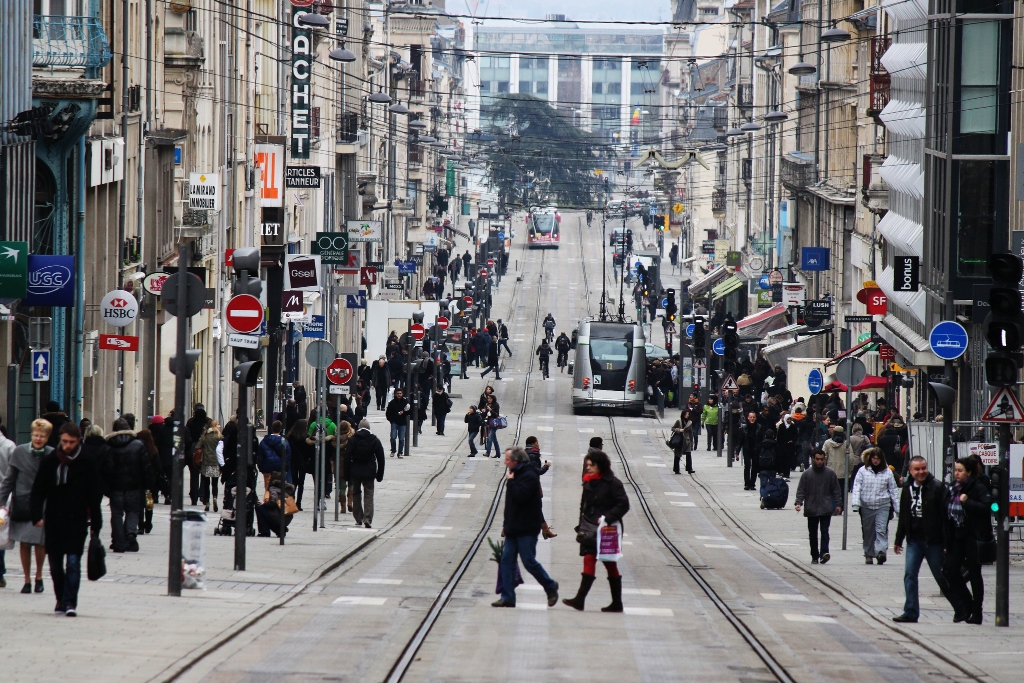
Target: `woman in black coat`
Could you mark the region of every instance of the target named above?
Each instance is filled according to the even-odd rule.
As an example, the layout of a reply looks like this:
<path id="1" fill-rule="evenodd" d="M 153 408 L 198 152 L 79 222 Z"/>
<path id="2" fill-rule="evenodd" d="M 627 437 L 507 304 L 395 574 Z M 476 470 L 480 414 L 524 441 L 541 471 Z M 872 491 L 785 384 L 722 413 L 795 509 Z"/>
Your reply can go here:
<path id="1" fill-rule="evenodd" d="M 292 481 L 295 487 L 294 493 L 297 507 L 301 510 L 301 499 L 308 466 L 313 463 L 315 448 L 307 442 L 308 422 L 301 418 L 293 426 L 286 436 L 291 452 Z"/>
<path id="2" fill-rule="evenodd" d="M 981 624 L 984 588 L 978 544 L 991 544 L 993 537 L 990 508 L 991 496 L 985 483 L 981 478 L 982 468 L 980 461 L 975 455 L 957 460 L 954 469 L 955 484 L 951 488 L 950 500 L 948 504 L 944 534 L 946 551 L 942 572 L 950 586 L 950 597 L 955 609 L 954 622 L 965 621 L 972 624 Z M 969 591 L 961 569 L 966 569 L 971 587 Z"/>
<path id="3" fill-rule="evenodd" d="M 563 603 L 582 611 L 586 597 L 595 580 L 597 556 L 596 528 L 603 516 L 605 525 L 610 525 L 620 521 L 631 507 L 622 482 L 612 473 L 609 458 L 604 451 L 589 451 L 584 461 L 583 487 L 580 509 L 580 522 L 576 529 L 581 555 L 584 559 L 581 584 L 576 597 L 563 599 Z M 605 561 L 612 598 L 612 604 L 601 609 L 605 612 L 622 612 L 622 580 L 615 561 Z"/>

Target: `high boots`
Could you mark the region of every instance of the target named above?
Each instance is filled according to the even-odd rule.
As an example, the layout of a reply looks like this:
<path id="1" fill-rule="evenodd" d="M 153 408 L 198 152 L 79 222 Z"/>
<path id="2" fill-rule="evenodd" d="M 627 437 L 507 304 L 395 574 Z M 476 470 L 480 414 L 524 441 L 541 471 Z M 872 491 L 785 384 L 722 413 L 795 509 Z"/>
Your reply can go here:
<path id="1" fill-rule="evenodd" d="M 601 608 L 602 612 L 623 612 L 622 597 L 622 576 L 616 577 L 608 577 L 608 580 L 612 597 L 612 603 L 605 607 Z"/>
<path id="2" fill-rule="evenodd" d="M 576 596 L 572 598 L 566 598 L 562 600 L 563 603 L 579 611 L 583 611 L 585 600 L 595 580 L 595 575 L 581 574 L 581 583 Z"/>

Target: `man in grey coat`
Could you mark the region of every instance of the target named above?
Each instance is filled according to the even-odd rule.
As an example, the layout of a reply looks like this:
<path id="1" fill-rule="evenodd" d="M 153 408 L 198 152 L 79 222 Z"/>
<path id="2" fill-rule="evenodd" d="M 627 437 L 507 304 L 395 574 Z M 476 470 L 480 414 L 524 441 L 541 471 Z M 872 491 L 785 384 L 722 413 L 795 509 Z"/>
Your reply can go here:
<path id="1" fill-rule="evenodd" d="M 824 564 L 830 559 L 829 546 L 829 529 L 831 517 L 842 513 L 843 496 L 836 472 L 826 465 L 826 455 L 819 447 L 812 452 L 811 467 L 803 472 L 799 482 L 795 499 L 795 511 L 800 512 L 803 508 L 804 516 L 807 518 L 812 564 Z M 820 547 L 818 536 L 820 528 Z"/>

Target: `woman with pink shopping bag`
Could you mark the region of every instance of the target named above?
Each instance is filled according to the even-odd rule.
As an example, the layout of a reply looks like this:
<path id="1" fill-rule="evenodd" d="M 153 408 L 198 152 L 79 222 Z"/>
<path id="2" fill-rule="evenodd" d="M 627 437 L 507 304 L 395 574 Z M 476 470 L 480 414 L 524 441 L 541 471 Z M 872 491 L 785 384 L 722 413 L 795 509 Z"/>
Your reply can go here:
<path id="1" fill-rule="evenodd" d="M 601 560 L 606 568 L 613 603 L 601 609 L 605 612 L 622 612 L 622 580 L 615 560 L 621 557 L 622 518 L 628 512 L 630 505 L 622 482 L 612 473 L 609 458 L 603 451 L 595 450 L 588 453 L 584 461 L 583 488 L 580 509 L 579 525 L 575 528 L 583 562 L 581 583 L 576 597 L 563 599 L 563 603 L 579 610 L 583 610 L 586 597 L 595 580 L 597 560 Z"/>

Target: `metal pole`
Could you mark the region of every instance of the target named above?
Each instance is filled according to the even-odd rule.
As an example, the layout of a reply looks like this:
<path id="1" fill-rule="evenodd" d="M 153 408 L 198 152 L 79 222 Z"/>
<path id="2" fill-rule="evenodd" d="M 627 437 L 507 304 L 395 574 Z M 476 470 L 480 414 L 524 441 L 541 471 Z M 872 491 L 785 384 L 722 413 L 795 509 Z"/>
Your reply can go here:
<path id="1" fill-rule="evenodd" d="M 319 456 L 321 477 L 319 483 L 319 492 L 321 501 L 318 510 L 320 528 L 325 528 L 325 519 L 326 507 L 325 503 L 326 485 L 324 481 L 326 474 L 326 426 L 327 416 L 326 393 L 326 379 L 324 371 L 318 368 L 317 373 L 319 384 L 319 394 L 320 418 L 323 428 L 320 432 L 319 447 Z"/>
<path id="2" fill-rule="evenodd" d="M 413 352 L 416 345 L 412 345 L 407 352 L 407 356 L 405 398 L 407 405 L 411 405 L 413 369 Z M 410 443 L 411 437 L 410 432 L 413 427 L 411 411 L 406 410 L 406 432 L 404 444 L 404 457 L 410 456 Z M 409 321 L 408 326 L 411 334 L 411 321 Z"/>
<path id="3" fill-rule="evenodd" d="M 246 571 L 247 501 L 248 467 L 251 455 L 251 439 L 247 414 L 248 402 L 248 391 L 246 385 L 239 383 L 238 388 L 238 399 L 237 410 L 238 442 L 236 448 L 236 475 L 235 479 L 236 493 L 234 498 L 235 512 L 235 546 L 234 567 L 236 571 Z M 247 282 L 247 273 L 242 271 L 243 282 Z"/>
<path id="4" fill-rule="evenodd" d="M 1009 454 L 1011 439 L 1010 425 L 1002 422 L 999 426 L 999 454 L 1001 471 L 999 477 L 999 494 L 996 537 L 997 543 L 995 625 L 999 627 L 1009 627 L 1009 517 Z"/>
<path id="5" fill-rule="evenodd" d="M 727 414 L 730 424 L 730 428 L 728 433 L 729 441 L 729 447 L 727 451 L 727 467 L 732 469 L 734 460 L 734 454 L 733 443 L 735 430 L 738 426 L 738 421 L 733 420 L 734 412 L 739 410 L 736 400 L 735 394 L 729 391 L 729 409 Z M 722 421 L 720 415 L 720 423 Z"/>
<path id="6" fill-rule="evenodd" d="M 334 484 L 335 494 L 335 508 L 334 521 L 340 521 L 340 503 L 341 499 L 339 479 L 340 468 L 340 446 L 338 436 L 338 428 L 340 428 L 341 418 L 341 414 L 340 410 L 341 404 L 341 395 L 339 395 L 336 405 L 337 415 L 336 423 L 335 446 Z"/>
<path id="7" fill-rule="evenodd" d="M 842 549 L 847 550 L 848 524 L 848 516 L 850 483 L 848 480 L 850 469 L 850 459 L 851 449 L 849 435 L 847 433 L 846 446 L 844 450 L 844 466 L 845 468 L 843 480 L 844 484 L 843 489 L 843 526 Z M 852 387 L 848 383 L 846 393 L 847 432 L 852 424 L 851 406 L 852 398 Z"/>
<path id="8" fill-rule="evenodd" d="M 314 474 L 315 478 L 314 487 L 315 508 L 312 516 L 313 520 L 313 524 L 312 528 L 315 533 L 318 528 L 318 512 L 321 505 L 321 493 L 322 475 L 321 471 L 322 463 L 322 431 L 319 425 L 313 422 L 316 436 L 316 443 L 314 469 Z M 315 374 L 314 390 L 316 393 L 318 412 L 318 420 L 323 424 L 323 414 L 319 409 L 320 375 L 319 371 Z"/>
<path id="9" fill-rule="evenodd" d="M 178 248 L 178 279 L 177 286 L 178 308 L 176 338 L 176 355 L 179 363 L 176 369 L 174 414 L 175 448 L 172 471 L 171 532 L 170 530 L 168 565 L 168 595 L 181 596 L 182 574 L 182 527 L 184 515 L 183 508 L 183 469 L 185 462 L 187 439 L 187 431 L 185 426 L 186 370 L 186 351 L 188 347 L 188 265 L 191 260 L 190 243 L 182 242 Z"/>

